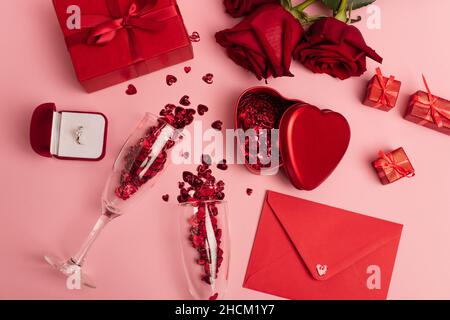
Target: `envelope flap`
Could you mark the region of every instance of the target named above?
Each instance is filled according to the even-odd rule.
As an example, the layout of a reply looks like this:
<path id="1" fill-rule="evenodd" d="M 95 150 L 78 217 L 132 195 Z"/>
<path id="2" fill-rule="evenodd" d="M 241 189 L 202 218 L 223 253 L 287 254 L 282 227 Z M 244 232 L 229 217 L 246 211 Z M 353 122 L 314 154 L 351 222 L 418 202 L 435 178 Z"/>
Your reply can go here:
<path id="1" fill-rule="evenodd" d="M 391 241 L 400 237 L 402 229 L 402 225 L 366 216 L 341 209 L 305 200 L 274 192 L 268 191 L 266 200 L 307 267 L 314 278 L 318 280 L 326 280 L 349 267 L 364 257 Z"/>

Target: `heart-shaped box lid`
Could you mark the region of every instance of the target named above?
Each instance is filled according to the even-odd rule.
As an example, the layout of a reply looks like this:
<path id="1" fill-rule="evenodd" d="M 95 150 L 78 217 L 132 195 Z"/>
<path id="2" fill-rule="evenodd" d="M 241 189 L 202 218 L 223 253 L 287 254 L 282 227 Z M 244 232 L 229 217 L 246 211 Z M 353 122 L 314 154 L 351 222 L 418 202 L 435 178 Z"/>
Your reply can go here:
<path id="1" fill-rule="evenodd" d="M 346 119 L 341 114 L 328 110 L 322 110 L 309 104 L 299 103 L 288 108 L 283 115 L 280 121 L 280 129 L 279 133 L 280 145 L 280 153 L 283 159 L 284 170 L 293 185 L 297 188 L 303 190 L 313 190 L 326 180 L 335 169 L 343 157 L 349 145 L 351 133 L 349 125 Z"/>

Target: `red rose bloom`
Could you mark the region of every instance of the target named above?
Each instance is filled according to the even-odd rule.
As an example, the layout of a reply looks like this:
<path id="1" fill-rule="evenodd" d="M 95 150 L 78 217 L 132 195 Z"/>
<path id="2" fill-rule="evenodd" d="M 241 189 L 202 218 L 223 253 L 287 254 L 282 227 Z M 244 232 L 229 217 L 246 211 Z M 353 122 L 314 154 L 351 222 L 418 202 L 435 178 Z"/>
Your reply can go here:
<path id="1" fill-rule="evenodd" d="M 234 17 L 240 17 L 246 15 L 250 13 L 258 7 L 265 4 L 274 3 L 279 3 L 279 0 L 224 0 L 224 5 L 226 9 L 227 13 Z"/>
<path id="2" fill-rule="evenodd" d="M 249 16 L 245 18 L 233 28 L 224 30 L 216 33 L 216 41 L 221 45 L 227 49 L 228 56 L 237 64 L 254 73 L 258 79 L 267 78 L 271 76 L 275 77 L 286 76 L 293 76 L 289 70 L 294 49 L 303 34 L 303 29 L 300 23 L 287 11 L 281 5 L 269 4 L 259 8 Z"/>
<path id="3" fill-rule="evenodd" d="M 343 80 L 353 76 L 361 76 L 366 70 L 366 56 L 380 63 L 382 62 L 382 58 L 371 48 L 367 46 L 361 33 L 357 28 L 334 18 L 325 18 L 313 24 L 305 35 L 305 41 L 299 44 L 294 53 L 294 58 L 298 60 L 308 68 L 315 73 L 325 73 Z"/>

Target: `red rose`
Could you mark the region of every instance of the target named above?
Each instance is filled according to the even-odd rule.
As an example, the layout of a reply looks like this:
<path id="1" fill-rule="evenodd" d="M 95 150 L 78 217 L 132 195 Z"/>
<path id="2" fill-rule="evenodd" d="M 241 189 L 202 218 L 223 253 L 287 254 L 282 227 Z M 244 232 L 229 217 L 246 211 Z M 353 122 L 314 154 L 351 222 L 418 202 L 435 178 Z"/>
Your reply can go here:
<path id="1" fill-rule="evenodd" d="M 279 0 L 224 0 L 224 5 L 226 9 L 227 13 L 234 17 L 240 17 L 246 15 L 250 13 L 258 7 L 265 4 L 274 3 L 279 3 Z"/>
<path id="2" fill-rule="evenodd" d="M 325 73 L 343 80 L 353 76 L 361 76 L 366 70 L 366 56 L 380 63 L 382 59 L 374 50 L 367 46 L 361 33 L 357 28 L 334 18 L 325 18 L 313 24 L 305 35 L 305 41 L 299 44 L 294 53 L 294 58 L 298 60 L 308 68 L 315 73 Z"/>
<path id="3" fill-rule="evenodd" d="M 224 30 L 216 33 L 216 41 L 221 45 L 227 49 L 228 56 L 237 64 L 254 73 L 258 79 L 267 78 L 271 76 L 275 77 L 286 76 L 293 76 L 289 70 L 294 49 L 303 34 L 303 29 L 300 23 L 287 11 L 281 5 L 269 4 L 259 8 L 249 16 L 245 18 L 233 28 Z"/>

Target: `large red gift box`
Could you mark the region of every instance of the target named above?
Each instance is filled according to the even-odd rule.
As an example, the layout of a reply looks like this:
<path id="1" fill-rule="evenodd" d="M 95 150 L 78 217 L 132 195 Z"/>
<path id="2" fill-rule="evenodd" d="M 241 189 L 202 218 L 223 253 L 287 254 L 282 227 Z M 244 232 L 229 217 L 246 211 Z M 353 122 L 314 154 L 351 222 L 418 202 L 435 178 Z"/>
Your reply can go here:
<path id="1" fill-rule="evenodd" d="M 193 48 L 175 0 L 52 0 L 69 50 L 73 65 L 79 81 L 89 93 L 193 58 Z M 73 30 L 70 22 L 73 18 L 73 8 L 79 8 L 81 27 Z"/>
<path id="2" fill-rule="evenodd" d="M 424 76 L 423 79 L 427 92 L 423 91 L 418 91 L 412 96 L 404 118 L 410 121 L 434 130 L 450 135 L 450 101 L 439 97 L 432 94 Z"/>

